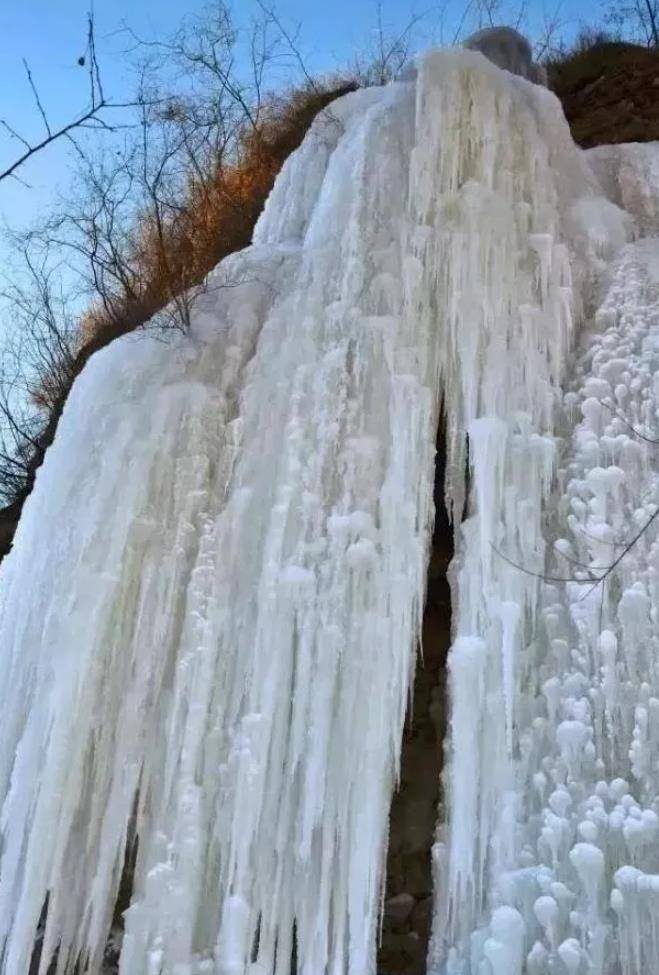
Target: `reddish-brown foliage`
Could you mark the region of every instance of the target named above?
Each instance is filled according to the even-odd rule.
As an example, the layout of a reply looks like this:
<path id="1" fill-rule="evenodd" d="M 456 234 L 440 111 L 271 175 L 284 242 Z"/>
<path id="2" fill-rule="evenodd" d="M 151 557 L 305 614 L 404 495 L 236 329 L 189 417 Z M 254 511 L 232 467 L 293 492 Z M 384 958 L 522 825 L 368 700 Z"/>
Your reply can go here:
<path id="1" fill-rule="evenodd" d="M 146 213 L 142 215 L 135 237 L 134 259 L 139 291 L 132 290 L 111 303 L 94 302 L 80 320 L 78 349 L 72 367 L 45 381 L 43 395 L 35 394 L 35 400 L 46 406 L 46 419 L 32 456 L 27 483 L 20 496 L 0 512 L 0 558 L 8 551 L 24 500 L 32 489 L 35 474 L 54 436 L 61 411 L 72 384 L 91 355 L 117 337 L 143 326 L 162 309 L 185 294 L 186 290 L 201 283 L 206 275 L 224 257 L 250 244 L 254 226 L 277 175 L 286 158 L 299 146 L 315 116 L 336 98 L 356 88 L 356 83 L 347 81 L 322 87 L 310 85 L 272 102 L 261 114 L 257 126 L 245 126 L 236 158 L 228 165 L 222 162 L 211 179 L 202 182 L 191 175 L 187 192 L 174 219 L 164 222 Z"/>

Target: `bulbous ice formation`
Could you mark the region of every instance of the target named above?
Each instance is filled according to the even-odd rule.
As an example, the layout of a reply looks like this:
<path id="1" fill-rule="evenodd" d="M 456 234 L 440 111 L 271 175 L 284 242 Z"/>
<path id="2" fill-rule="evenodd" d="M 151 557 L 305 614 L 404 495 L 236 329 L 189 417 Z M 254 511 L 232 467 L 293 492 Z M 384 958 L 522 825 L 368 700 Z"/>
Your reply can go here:
<path id="1" fill-rule="evenodd" d="M 607 598 L 601 621 L 586 582 L 543 584 L 548 540 L 556 537 L 557 570 L 596 565 L 633 517 L 640 524 L 653 504 L 651 459 L 598 400 L 625 403 L 627 421 L 652 432 L 656 341 L 650 322 L 651 287 L 637 250 L 627 250 L 611 288 L 629 302 L 618 321 L 613 297 L 600 313 L 598 339 L 582 361 L 583 380 L 559 406 L 574 321 L 594 306 L 598 274 L 629 235 L 631 220 L 598 195 L 597 180 L 573 142 L 555 96 L 465 51 L 433 53 L 419 60 L 417 79 L 348 95 L 323 112 L 281 172 L 249 248 L 222 263 L 194 304 L 191 332 L 166 344 L 147 334 L 124 338 L 93 357 L 76 382 L 0 576 L 0 927 L 2 975 L 25 975 L 45 900 L 41 975 L 57 951 L 57 975 L 73 974 L 78 958 L 99 973 L 128 843 L 139 843 L 120 963 L 121 975 L 289 975 L 294 946 L 300 975 L 373 975 L 391 796 L 420 628 L 433 510 L 434 447 L 440 400 L 448 420 L 447 501 L 460 523 L 470 467 L 468 517 L 460 526 L 453 576 L 456 633 L 450 659 L 451 726 L 446 777 L 446 819 L 432 854 L 437 888 L 429 971 L 465 975 L 605 971 L 606 958 L 620 958 L 624 975 L 657 958 L 652 922 L 656 720 L 653 536 Z M 559 454 L 557 435 L 576 427 L 568 454 Z M 647 943 L 639 955 L 632 942 L 639 929 Z"/>

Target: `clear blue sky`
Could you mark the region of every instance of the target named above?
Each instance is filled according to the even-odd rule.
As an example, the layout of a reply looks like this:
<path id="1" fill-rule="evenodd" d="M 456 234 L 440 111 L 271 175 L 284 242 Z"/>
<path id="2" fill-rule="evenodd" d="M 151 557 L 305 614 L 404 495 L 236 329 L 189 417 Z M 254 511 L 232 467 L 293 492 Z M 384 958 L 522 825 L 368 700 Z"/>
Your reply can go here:
<path id="1" fill-rule="evenodd" d="M 22 58 L 27 59 L 53 127 L 63 122 L 84 107 L 87 93 L 85 71 L 75 63 L 85 48 L 86 18 L 90 0 L 4 0 L 0 6 L 0 116 L 31 140 L 42 134 L 42 125 L 25 76 Z M 293 30 L 300 26 L 299 45 L 310 71 L 326 70 L 350 60 L 356 50 L 365 48 L 376 21 L 376 0 L 279 0 L 275 7 L 283 23 Z M 119 32 L 124 23 L 145 38 L 168 36 L 184 15 L 201 10 L 201 0 L 94 0 L 97 42 L 106 92 L 117 99 L 129 92 L 131 79 L 122 53 L 129 41 Z M 65 188 L 67 177 L 67 151 L 64 145 L 48 149 L 20 173 L 30 188 L 11 180 L 0 183 L 0 218 L 15 226 L 34 218 L 52 203 L 58 187 Z M 383 21 L 393 30 L 403 28 L 412 13 L 425 13 L 416 40 L 419 47 L 451 41 L 467 0 L 428 0 L 382 0 Z M 601 0 L 562 0 L 561 13 L 567 35 L 574 34 L 580 23 L 601 20 Z M 527 0 L 526 32 L 536 32 L 544 11 L 554 11 L 557 0 Z M 0 131 L 0 166 L 10 161 L 21 147 Z M 237 19 L 245 21 L 258 9 L 255 0 L 239 0 L 233 6 Z"/>

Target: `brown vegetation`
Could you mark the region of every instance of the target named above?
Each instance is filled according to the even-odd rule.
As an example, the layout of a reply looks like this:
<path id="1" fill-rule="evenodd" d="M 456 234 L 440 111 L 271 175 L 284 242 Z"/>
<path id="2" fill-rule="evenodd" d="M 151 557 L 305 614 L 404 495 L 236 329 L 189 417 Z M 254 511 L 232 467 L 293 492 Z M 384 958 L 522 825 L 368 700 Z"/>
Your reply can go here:
<path id="1" fill-rule="evenodd" d="M 205 276 L 222 258 L 249 245 L 255 224 L 283 162 L 300 143 L 314 118 L 334 99 L 356 87 L 355 82 L 346 81 L 320 86 L 310 83 L 282 98 L 274 99 L 261 112 L 259 122 L 244 127 L 239 139 L 239 151 L 230 164 L 221 161 L 210 181 L 189 178 L 187 195 L 172 219 L 160 219 L 158 207 L 143 212 L 131 256 L 131 283 L 116 294 L 99 297 L 82 319 L 80 328 L 66 349 L 66 368 L 57 368 L 59 360 L 52 361 L 31 393 L 33 400 L 45 410 L 45 423 L 27 439 L 21 459 L 21 477 L 9 504 L 0 510 L 0 557 L 9 550 L 22 507 L 33 486 L 35 474 L 55 434 L 59 417 L 72 383 L 92 354 L 118 337 L 145 325 L 156 313 L 185 296 L 189 289 L 202 283 Z M 174 312 L 179 327 L 184 327 L 187 308 L 179 305 Z"/>
<path id="2" fill-rule="evenodd" d="M 604 33 L 582 35 L 575 47 L 550 61 L 547 65 L 549 84 L 561 101 L 575 141 L 584 148 L 605 144 L 659 140 L 659 50 L 612 39 Z"/>
<path id="3" fill-rule="evenodd" d="M 345 75 L 320 82 L 309 76 L 295 40 L 265 0 L 257 0 L 258 14 L 246 27 L 238 29 L 224 0 L 218 0 L 186 19 L 169 39 L 143 40 L 126 27 L 128 63 L 136 70 L 137 88 L 115 128 L 100 120 L 90 129 L 72 122 L 64 131 L 51 129 L 35 86 L 32 90 L 49 138 L 29 150 L 32 155 L 65 138 L 70 142 L 74 164 L 70 190 L 38 225 L 13 237 L 19 263 L 1 297 L 9 327 L 0 356 L 0 506 L 0 557 L 8 551 L 21 508 L 56 429 L 69 389 L 91 355 L 117 337 L 141 327 L 188 329 L 194 297 L 204 289 L 206 276 L 225 256 L 249 245 L 255 223 L 284 161 L 301 142 L 314 117 L 337 97 L 364 84 L 383 84 L 398 75 L 408 61 L 414 17 L 400 34 L 389 35 L 379 13 L 374 45 Z M 103 90 L 90 18 L 87 56 L 94 105 Z M 265 94 L 271 86 L 280 91 L 280 70 L 303 80 L 282 97 Z"/>
<path id="4" fill-rule="evenodd" d="M 127 291 L 109 307 L 98 303 L 86 316 L 84 327 L 91 340 L 86 345 L 97 345 L 144 324 L 166 306 L 202 283 L 207 274 L 226 256 L 248 246 L 254 226 L 283 162 L 298 147 L 315 116 L 336 98 L 357 87 L 353 82 L 340 82 L 321 87 L 309 84 L 262 109 L 258 123 L 246 126 L 240 137 L 237 158 L 229 163 L 220 162 L 210 179 L 198 179 L 193 172 L 188 181 L 186 198 L 170 218 L 161 217 L 161 209 L 155 206 L 142 213 L 131 259 L 131 268 L 137 287 Z"/>

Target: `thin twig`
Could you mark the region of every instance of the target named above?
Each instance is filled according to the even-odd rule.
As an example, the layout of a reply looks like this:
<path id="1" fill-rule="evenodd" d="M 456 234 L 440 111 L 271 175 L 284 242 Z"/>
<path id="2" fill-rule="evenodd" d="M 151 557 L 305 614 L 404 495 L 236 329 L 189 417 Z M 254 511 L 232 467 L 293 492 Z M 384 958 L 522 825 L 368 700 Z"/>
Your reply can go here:
<path id="1" fill-rule="evenodd" d="M 492 548 L 504 561 L 528 575 L 535 578 L 550 582 L 597 582 L 602 581 L 596 577 L 591 576 L 586 580 L 575 577 L 564 577 L 552 576 L 531 570 L 516 562 L 496 547 L 494 543 L 490 543 Z"/>
<path id="2" fill-rule="evenodd" d="M 45 126 L 47 132 L 49 136 L 52 134 L 49 122 L 31 73 L 29 66 L 25 58 L 23 58 L 22 62 L 26 72 L 29 84 L 33 94 L 37 107 Z"/>
<path id="3" fill-rule="evenodd" d="M 642 527 L 623 551 L 608 568 L 605 573 L 581 599 L 586 598 L 591 592 L 615 570 L 622 560 L 636 544 L 642 536 L 649 528 L 659 514 L 659 504 L 655 511 Z"/>
<path id="4" fill-rule="evenodd" d="M 614 408 L 601 399 L 597 401 L 612 413 L 615 418 L 619 420 L 638 438 L 654 446 L 659 446 L 659 440 L 655 440 L 648 437 L 641 433 L 631 424 Z"/>

